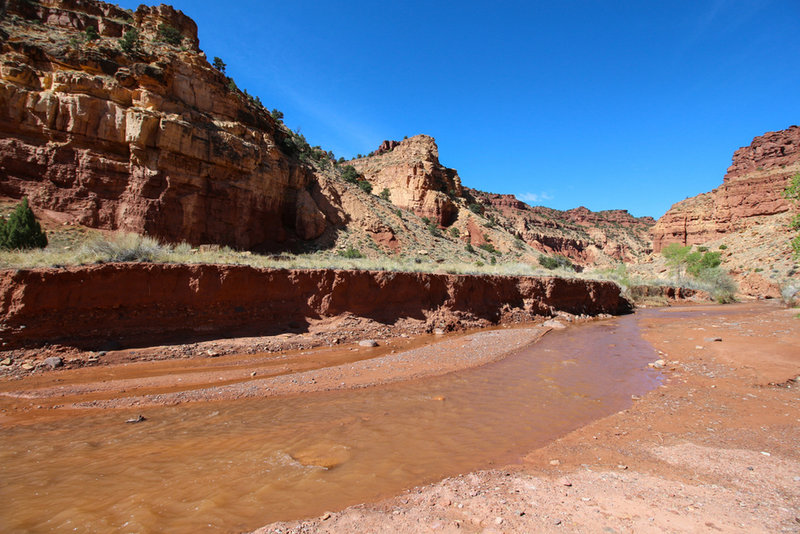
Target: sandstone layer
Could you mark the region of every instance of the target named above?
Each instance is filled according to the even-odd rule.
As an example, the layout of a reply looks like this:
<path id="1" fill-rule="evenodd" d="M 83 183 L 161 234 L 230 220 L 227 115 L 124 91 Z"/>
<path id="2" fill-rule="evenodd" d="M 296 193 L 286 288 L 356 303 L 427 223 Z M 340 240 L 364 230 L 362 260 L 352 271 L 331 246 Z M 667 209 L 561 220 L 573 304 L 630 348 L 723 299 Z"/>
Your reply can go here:
<path id="1" fill-rule="evenodd" d="M 541 207 L 531 207 L 513 195 L 489 193 L 462 186 L 458 172 L 441 164 L 437 145 L 433 137 L 419 135 L 400 141 L 384 141 L 374 154 L 350 162 L 372 185 L 375 192 L 388 190 L 390 201 L 393 205 L 427 218 L 440 227 L 457 230 L 457 237 L 475 247 L 490 245 L 504 253 L 514 252 L 522 242 L 538 253 L 565 255 L 580 264 L 606 264 L 621 261 L 630 262 L 650 252 L 649 230 L 654 221 L 651 217 L 635 218 L 624 210 L 593 212 L 583 207 L 562 211 Z"/>
<path id="2" fill-rule="evenodd" d="M 448 226 L 454 221 L 457 210 L 454 199 L 462 194 L 461 182 L 456 170 L 444 167 L 439 161 L 438 148 L 432 136 L 418 135 L 400 142 L 392 141 L 384 141 L 374 156 L 354 160 L 349 162 L 372 183 L 374 191 L 379 192 L 388 189 L 392 204 L 415 213 L 422 217 L 427 217 L 441 226 Z"/>
<path id="3" fill-rule="evenodd" d="M 81 347 L 144 345 L 187 339 L 275 334 L 290 328 L 302 329 L 315 319 L 349 314 L 388 324 L 409 318 L 427 322 L 431 328 L 449 329 L 498 323 L 505 315 L 527 318 L 552 315 L 559 311 L 575 314 L 628 313 L 632 308 L 615 283 L 572 279 L 493 276 L 468 276 L 420 273 L 316 270 L 273 270 L 231 265 L 108 264 L 85 267 L 0 271 L 0 316 L 2 320 L 2 349 L 29 347 L 52 343 Z"/>
<path id="4" fill-rule="evenodd" d="M 704 193 L 677 203 L 657 222 L 652 231 L 654 251 L 658 252 L 668 244 L 696 245 L 714 241 L 763 223 L 766 218 L 786 213 L 791 210 L 791 204 L 782 196 L 789 178 L 800 171 L 800 127 L 792 126 L 785 130 L 767 133 L 754 139 L 751 145 L 738 149 L 720 187 L 708 193 Z"/>
<path id="5" fill-rule="evenodd" d="M 141 6 L 133 13 L 103 2 L 70 0 L 8 1 L 0 31 L 0 195 L 16 198 L 27 196 L 32 206 L 72 215 L 73 222 L 92 227 L 148 234 L 171 242 L 216 243 L 244 249 L 276 249 L 295 238 L 310 239 L 320 236 L 329 223 L 319 207 L 319 186 L 312 171 L 280 149 L 287 132 L 256 100 L 237 89 L 225 75 L 212 67 L 199 49 L 195 22 L 169 6 Z M 138 45 L 126 52 L 121 49 L 118 38 L 133 30 L 139 31 Z M 181 44 L 167 44 L 158 33 L 164 26 L 179 32 Z M 100 37 L 92 41 L 85 36 L 87 27 L 95 27 Z"/>

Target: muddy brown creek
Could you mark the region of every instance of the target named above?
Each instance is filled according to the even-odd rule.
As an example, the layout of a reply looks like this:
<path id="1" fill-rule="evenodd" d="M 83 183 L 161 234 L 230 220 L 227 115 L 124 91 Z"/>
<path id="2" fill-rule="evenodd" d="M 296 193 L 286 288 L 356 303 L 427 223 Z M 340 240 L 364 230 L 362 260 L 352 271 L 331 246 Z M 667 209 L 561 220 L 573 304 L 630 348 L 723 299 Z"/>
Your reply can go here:
<path id="1" fill-rule="evenodd" d="M 484 366 L 441 376 L 375 387 L 281 397 L 150 407 L 145 411 L 86 409 L 71 416 L 19 424 L 4 424 L 0 431 L 0 530 L 34 532 L 65 531 L 94 532 L 234 532 L 250 530 L 273 521 L 305 517 L 396 494 L 408 488 L 472 470 L 512 464 L 529 451 L 592 420 L 628 407 L 632 394 L 641 394 L 659 385 L 660 375 L 645 365 L 658 358 L 651 346 L 639 337 L 638 314 L 580 325 L 547 334 L 542 340 L 499 361 Z M 125 424 L 125 419 L 142 412 L 148 419 L 140 424 Z"/>

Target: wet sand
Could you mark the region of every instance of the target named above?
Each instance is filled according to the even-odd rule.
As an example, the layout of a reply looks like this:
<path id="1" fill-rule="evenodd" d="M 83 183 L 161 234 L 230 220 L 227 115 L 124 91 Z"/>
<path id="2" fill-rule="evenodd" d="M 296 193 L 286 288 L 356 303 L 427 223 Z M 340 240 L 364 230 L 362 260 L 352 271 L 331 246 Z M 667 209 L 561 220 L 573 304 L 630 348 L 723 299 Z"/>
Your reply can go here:
<path id="1" fill-rule="evenodd" d="M 643 337 L 659 350 L 666 364 L 664 385 L 635 400 L 632 407 L 590 424 L 526 455 L 524 465 L 462 475 L 409 491 L 397 497 L 326 514 L 317 519 L 268 525 L 257 532 L 630 532 L 800 532 L 800 379 L 800 321 L 797 310 L 785 310 L 776 303 L 759 302 L 734 305 L 663 309 L 642 320 Z"/>

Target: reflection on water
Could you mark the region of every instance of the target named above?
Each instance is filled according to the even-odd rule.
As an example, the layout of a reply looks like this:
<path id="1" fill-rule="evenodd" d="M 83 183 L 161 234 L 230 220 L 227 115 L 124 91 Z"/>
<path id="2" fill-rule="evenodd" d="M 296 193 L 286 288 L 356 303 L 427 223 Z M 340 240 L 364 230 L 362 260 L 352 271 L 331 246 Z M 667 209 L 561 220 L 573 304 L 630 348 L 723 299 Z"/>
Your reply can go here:
<path id="1" fill-rule="evenodd" d="M 403 489 L 465 471 L 513 462 L 526 452 L 593 419 L 618 411 L 630 402 L 630 394 L 640 394 L 657 385 L 658 375 L 645 366 L 656 358 L 652 348 L 640 338 L 634 315 L 549 333 L 541 342 L 501 361 L 480 368 L 434 378 L 382 387 L 301 396 L 146 409 L 147 422 L 131 425 L 123 422 L 136 412 L 105 411 L 66 420 L 11 427 L 0 431 L 0 525 L 3 531 L 162 531 L 177 532 L 249 530 L 275 520 L 303 517 L 398 493 Z"/>

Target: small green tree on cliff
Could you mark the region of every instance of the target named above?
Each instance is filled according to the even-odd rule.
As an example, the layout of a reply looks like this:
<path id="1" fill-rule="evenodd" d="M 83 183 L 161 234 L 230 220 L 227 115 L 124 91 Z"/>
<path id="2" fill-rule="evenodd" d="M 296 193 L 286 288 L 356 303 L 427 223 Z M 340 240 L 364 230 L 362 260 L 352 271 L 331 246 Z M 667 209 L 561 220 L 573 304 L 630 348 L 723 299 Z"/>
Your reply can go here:
<path id="1" fill-rule="evenodd" d="M 139 33 L 136 29 L 132 29 L 124 33 L 123 37 L 119 39 L 119 43 L 120 47 L 123 52 L 127 53 L 138 52 L 140 45 L 139 37 Z"/>
<path id="2" fill-rule="evenodd" d="M 214 68 L 215 68 L 222 73 L 225 74 L 227 65 L 226 64 L 220 57 L 215 56 L 212 64 Z"/>
<path id="3" fill-rule="evenodd" d="M 784 192 L 784 196 L 796 205 L 800 200 L 800 173 L 797 173 L 790 179 L 789 184 Z M 795 257 L 800 259 L 800 234 L 798 234 L 791 242 Z M 796 214 L 791 223 L 790 227 L 795 230 L 800 230 L 800 214 Z"/>
<path id="4" fill-rule="evenodd" d="M 41 228 L 28 204 L 27 198 L 23 198 L 22 202 L 16 207 L 14 211 L 7 220 L 0 219 L 0 249 L 19 249 L 42 248 L 47 247 L 47 239 L 46 235 Z"/>

